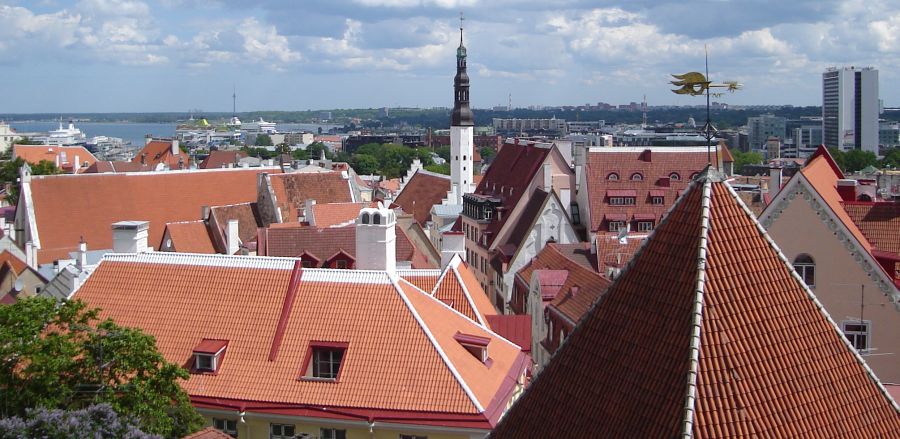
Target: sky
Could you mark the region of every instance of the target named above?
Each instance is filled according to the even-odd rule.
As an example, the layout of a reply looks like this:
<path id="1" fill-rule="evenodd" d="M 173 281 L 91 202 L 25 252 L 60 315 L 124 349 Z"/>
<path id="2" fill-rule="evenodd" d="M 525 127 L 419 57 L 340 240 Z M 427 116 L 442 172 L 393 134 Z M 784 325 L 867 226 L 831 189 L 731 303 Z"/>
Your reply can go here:
<path id="1" fill-rule="evenodd" d="M 704 70 L 704 45 L 708 46 L 710 78 L 714 81 L 734 80 L 745 88 L 717 100 L 734 105 L 768 104 L 821 105 L 821 72 L 828 66 L 873 66 L 879 70 L 881 96 L 886 106 L 900 106 L 900 1 L 896 0 L 679 0 L 586 1 L 466 0 L 0 0 L 0 113 L 79 112 L 231 111 L 233 88 L 237 94 L 237 111 L 452 106 L 452 79 L 455 72 L 455 50 L 459 43 L 459 15 L 463 11 L 472 104 L 475 109 L 507 104 L 510 97 L 513 106 L 641 102 L 645 94 L 650 105 L 696 105 L 703 98 L 673 95 L 668 74 Z"/>

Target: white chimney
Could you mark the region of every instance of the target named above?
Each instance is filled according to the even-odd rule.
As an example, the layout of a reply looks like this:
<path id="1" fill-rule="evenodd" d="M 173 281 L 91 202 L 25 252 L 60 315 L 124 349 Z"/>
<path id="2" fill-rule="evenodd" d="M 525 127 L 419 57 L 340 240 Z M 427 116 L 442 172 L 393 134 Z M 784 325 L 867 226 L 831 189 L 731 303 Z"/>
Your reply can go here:
<path id="1" fill-rule="evenodd" d="M 147 243 L 148 237 L 149 222 L 145 221 L 121 221 L 112 224 L 113 240 L 113 253 L 141 253 L 149 251 Z"/>
<path id="2" fill-rule="evenodd" d="M 774 200 L 775 196 L 779 193 L 781 188 L 782 174 L 782 168 L 779 166 L 774 166 L 770 168 L 770 177 L 768 187 L 768 189 L 770 200 Z"/>
<path id="3" fill-rule="evenodd" d="M 392 274 L 396 272 L 396 220 L 394 212 L 379 202 L 377 208 L 363 208 L 357 218 L 356 223 L 356 246 L 355 253 L 357 269 L 385 271 Z"/>
<path id="4" fill-rule="evenodd" d="M 552 163 L 543 163 L 543 191 L 549 193 L 552 189 Z"/>
<path id="5" fill-rule="evenodd" d="M 174 155 L 178 155 L 180 151 L 179 148 L 179 141 L 175 139 L 174 138 L 171 142 L 171 154 Z"/>
<path id="6" fill-rule="evenodd" d="M 79 243 L 78 253 L 76 262 L 76 266 L 79 270 L 83 270 L 86 265 L 87 267 L 87 246 L 86 242 L 82 239 Z"/>
<path id="7" fill-rule="evenodd" d="M 32 241 L 27 241 L 25 247 L 26 264 L 31 267 L 36 269 L 37 267 L 36 253 L 36 249 Z"/>
<path id="8" fill-rule="evenodd" d="M 227 221 L 226 230 L 226 243 L 227 251 L 226 249 L 228 255 L 234 255 L 238 251 L 240 247 L 239 230 L 239 221 L 236 219 L 231 219 Z"/>
<path id="9" fill-rule="evenodd" d="M 450 262 L 455 255 L 459 255 L 460 259 L 464 261 L 466 260 L 465 242 L 465 235 L 461 232 L 454 232 L 451 231 L 442 233 L 441 254 L 441 269 L 445 268 Z"/>
<path id="10" fill-rule="evenodd" d="M 145 146 L 149 144 L 152 140 L 152 137 L 148 135 L 148 136 L 145 137 Z"/>

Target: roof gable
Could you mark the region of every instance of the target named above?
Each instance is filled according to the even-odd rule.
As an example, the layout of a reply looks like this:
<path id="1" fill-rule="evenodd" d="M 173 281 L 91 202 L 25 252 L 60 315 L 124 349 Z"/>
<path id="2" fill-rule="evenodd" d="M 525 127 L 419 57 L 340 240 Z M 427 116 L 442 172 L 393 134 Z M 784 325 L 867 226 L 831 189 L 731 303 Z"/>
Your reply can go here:
<path id="1" fill-rule="evenodd" d="M 205 222 L 201 220 L 195 221 L 171 223 L 166 225 L 165 236 L 169 242 L 162 242 L 160 248 L 170 248 L 177 252 L 190 253 L 215 254 L 216 250 L 211 239 Z"/>
<path id="2" fill-rule="evenodd" d="M 354 202 L 352 190 L 348 179 L 343 176 L 341 172 L 331 171 L 326 172 L 277 174 L 271 176 L 271 186 L 285 222 L 295 222 L 303 210 L 307 200 L 314 200 L 318 203 L 345 203 Z"/>
<path id="3" fill-rule="evenodd" d="M 733 191 L 715 177 L 703 176 L 691 186 L 614 284 L 586 316 L 528 390 L 491 435 L 496 438 L 552 435 L 572 437 L 614 436 L 671 437 L 680 435 L 702 437 L 770 436 L 791 437 L 892 436 L 900 432 L 897 406 L 854 350 Z"/>
<path id="4" fill-rule="evenodd" d="M 412 214 L 416 221 L 423 226 L 431 219 L 431 207 L 440 203 L 445 199 L 451 188 L 450 176 L 441 175 L 421 170 L 418 170 L 404 186 L 402 190 L 397 196 L 393 203 L 400 207 L 406 212 Z"/>

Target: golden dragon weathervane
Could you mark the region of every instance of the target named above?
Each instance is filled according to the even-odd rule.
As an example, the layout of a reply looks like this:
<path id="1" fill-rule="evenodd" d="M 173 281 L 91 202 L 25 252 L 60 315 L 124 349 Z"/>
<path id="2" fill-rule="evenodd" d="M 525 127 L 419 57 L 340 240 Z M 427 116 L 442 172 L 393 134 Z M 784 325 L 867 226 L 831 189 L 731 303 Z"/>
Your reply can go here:
<path id="1" fill-rule="evenodd" d="M 671 90 L 677 94 L 695 96 L 702 95 L 706 95 L 706 111 L 707 115 L 703 133 L 707 141 L 708 157 L 708 162 L 711 162 L 711 140 L 716 136 L 717 132 L 711 121 L 710 114 L 710 96 L 720 97 L 724 93 L 714 93 L 709 90 L 712 88 L 725 88 L 728 92 L 733 92 L 742 88 L 742 84 L 735 81 L 724 81 L 721 83 L 713 83 L 708 78 L 708 51 L 705 45 L 706 74 L 698 72 L 690 72 L 680 75 L 670 75 L 678 80 L 670 81 L 670 83 L 681 88 Z M 718 147 L 716 153 L 716 164 L 718 170 Z"/>

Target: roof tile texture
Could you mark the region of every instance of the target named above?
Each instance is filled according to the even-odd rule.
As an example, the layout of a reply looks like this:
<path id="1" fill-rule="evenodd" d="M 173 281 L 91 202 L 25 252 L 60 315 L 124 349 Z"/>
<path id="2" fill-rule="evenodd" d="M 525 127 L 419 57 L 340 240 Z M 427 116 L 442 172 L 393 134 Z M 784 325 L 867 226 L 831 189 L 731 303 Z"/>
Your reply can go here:
<path id="1" fill-rule="evenodd" d="M 170 223 L 166 225 L 171 242 L 175 252 L 190 253 L 215 254 L 216 250 L 211 239 L 205 221 L 197 221 Z"/>
<path id="2" fill-rule="evenodd" d="M 328 171 L 319 173 L 295 173 L 272 175 L 271 180 L 272 189 L 277 199 L 278 207 L 281 211 L 285 222 L 297 221 L 304 208 L 306 200 L 314 200 L 318 203 L 337 203 L 354 202 L 349 181 L 342 176 L 341 172 Z"/>
<path id="3" fill-rule="evenodd" d="M 873 244 L 876 249 L 894 253 L 900 253 L 900 202 L 854 203 L 844 202 L 843 207 L 852 220 L 860 229 L 864 236 Z"/>
<path id="4" fill-rule="evenodd" d="M 567 340 L 540 375 L 491 436 L 495 438 L 552 436 L 579 437 L 675 437 L 683 432 L 686 407 L 691 407 L 694 437 L 886 437 L 900 435 L 900 416 L 833 325 L 827 318 L 723 182 L 700 182 L 685 196 L 619 278 Z M 698 294 L 698 259 L 702 242 L 702 184 L 710 185 L 711 202 L 703 294 Z M 692 323 L 697 309 L 700 313 L 699 365 L 696 380 L 696 403 L 687 402 L 692 339 Z M 702 301 L 702 308 L 695 308 L 695 300 Z"/>
<path id="5" fill-rule="evenodd" d="M 447 194 L 451 187 L 450 177 L 437 175 L 429 172 L 420 172 L 415 173 L 394 201 L 394 203 L 402 208 L 404 212 L 410 213 L 420 225 L 424 226 L 429 221 L 431 216 L 430 212 L 433 205 L 440 204 L 443 199 L 447 197 Z"/>

